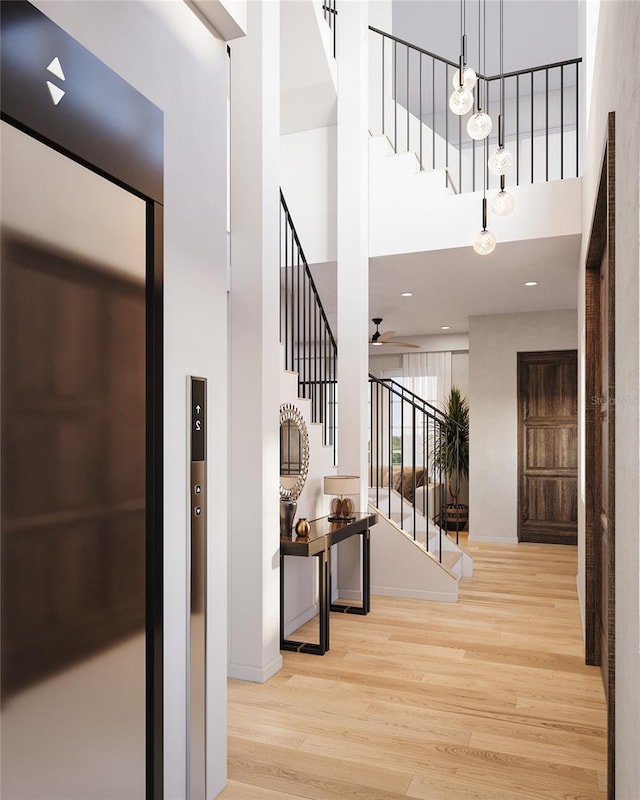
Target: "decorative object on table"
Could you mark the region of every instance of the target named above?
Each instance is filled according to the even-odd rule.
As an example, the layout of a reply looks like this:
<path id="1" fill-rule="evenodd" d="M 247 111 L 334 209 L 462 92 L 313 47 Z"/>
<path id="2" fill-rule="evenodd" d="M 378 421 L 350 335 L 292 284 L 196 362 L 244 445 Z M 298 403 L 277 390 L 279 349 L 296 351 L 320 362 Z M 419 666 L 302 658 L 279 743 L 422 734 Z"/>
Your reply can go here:
<path id="1" fill-rule="evenodd" d="M 466 397 L 462 397 L 460 390 L 454 386 L 450 391 L 444 410 L 447 416 L 447 420 L 434 444 L 433 469 L 446 478 L 451 501 L 442 511 L 442 517 L 446 528 L 457 532 L 465 527 L 468 520 L 468 505 L 458 503 L 461 481 L 469 476 L 469 406 Z"/>
<path id="2" fill-rule="evenodd" d="M 293 523 L 297 509 L 297 501 L 291 497 L 281 497 L 280 504 L 280 535 L 291 539 Z M 283 489 L 291 491 L 294 485 L 297 480 L 297 476 L 281 475 L 280 482 L 281 496 Z"/>
<path id="3" fill-rule="evenodd" d="M 297 508 L 297 500 L 301 493 L 307 476 L 309 464 L 309 446 L 308 435 L 305 422 L 301 413 L 294 405 L 287 403 L 280 406 L 280 533 L 281 537 L 291 538 L 294 520 Z"/>
<path id="4" fill-rule="evenodd" d="M 310 531 L 310 526 L 307 518 L 301 517 L 298 521 L 295 527 L 297 539 L 308 540 Z"/>
<path id="5" fill-rule="evenodd" d="M 334 522 L 339 522 L 352 521 L 355 519 L 354 512 L 354 503 L 350 496 L 360 495 L 360 476 L 338 475 L 324 476 L 324 493 L 330 495 L 334 495 L 334 499 L 331 501 L 329 521 Z"/>

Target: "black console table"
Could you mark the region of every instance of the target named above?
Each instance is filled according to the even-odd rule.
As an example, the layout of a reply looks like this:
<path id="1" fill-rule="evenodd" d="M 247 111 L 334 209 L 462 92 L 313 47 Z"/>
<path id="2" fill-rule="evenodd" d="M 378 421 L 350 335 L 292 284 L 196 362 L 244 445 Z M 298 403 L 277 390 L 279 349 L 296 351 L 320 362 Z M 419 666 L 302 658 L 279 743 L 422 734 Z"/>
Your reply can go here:
<path id="1" fill-rule="evenodd" d="M 280 543 L 280 643 L 281 649 L 323 655 L 329 648 L 329 611 L 364 615 L 370 612 L 370 527 L 377 523 L 377 515 L 372 513 L 357 513 L 353 522 L 330 522 L 328 516 L 311 521 L 309 536 L 303 537 L 281 538 Z M 313 557 L 318 558 L 319 596 L 319 643 L 303 642 L 284 638 L 284 556 Z M 362 538 L 362 586 L 363 598 L 361 605 L 343 604 L 331 604 L 331 546 L 353 536 L 359 534 Z"/>

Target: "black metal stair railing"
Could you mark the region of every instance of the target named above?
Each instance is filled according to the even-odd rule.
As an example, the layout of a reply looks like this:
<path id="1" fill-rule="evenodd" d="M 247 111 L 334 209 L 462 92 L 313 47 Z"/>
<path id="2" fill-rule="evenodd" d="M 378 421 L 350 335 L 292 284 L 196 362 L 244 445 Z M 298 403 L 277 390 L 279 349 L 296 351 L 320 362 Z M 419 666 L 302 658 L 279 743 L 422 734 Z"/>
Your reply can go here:
<path id="1" fill-rule="evenodd" d="M 483 161 L 484 143 L 473 140 L 466 133 L 466 117 L 455 116 L 450 110 L 448 101 L 452 88 L 452 78 L 459 64 L 371 26 L 371 60 L 377 73 L 371 78 L 381 86 L 370 123 L 371 133 L 387 136 L 395 152 L 415 152 L 421 170 L 445 170 L 445 181 L 457 192 L 482 190 L 485 169 L 488 188 L 498 188 L 500 178 L 491 174 Z M 513 155 L 513 167 L 506 182 L 517 185 L 579 176 L 580 143 L 579 70 L 581 57 L 505 73 L 505 146 Z M 484 83 L 485 111 L 497 122 L 499 112 L 499 75 L 486 76 L 480 73 L 477 80 Z M 489 138 L 489 151 L 497 142 L 497 123 Z"/>
<path id="2" fill-rule="evenodd" d="M 369 484 L 377 508 L 407 532 L 429 552 L 433 552 L 434 546 L 438 560 L 442 562 L 446 478 L 437 458 L 438 445 L 453 433 L 456 443 L 462 432 L 458 423 L 440 410 L 393 380 L 377 378 L 370 374 L 369 381 L 370 418 L 369 423 Z M 459 535 L 456 529 L 456 544 Z"/>
<path id="3" fill-rule="evenodd" d="M 323 424 L 323 444 L 333 446 L 334 464 L 336 459 L 337 401 L 337 346 L 285 200 L 281 190 L 280 200 L 280 340 L 284 347 L 285 369 L 298 373 L 298 395 L 311 400 L 311 421 Z"/>
<path id="4" fill-rule="evenodd" d="M 336 4 L 337 0 L 325 0 L 322 5 L 323 15 L 324 18 L 332 32 L 333 38 L 333 56 L 336 57 L 336 39 L 337 11 Z"/>

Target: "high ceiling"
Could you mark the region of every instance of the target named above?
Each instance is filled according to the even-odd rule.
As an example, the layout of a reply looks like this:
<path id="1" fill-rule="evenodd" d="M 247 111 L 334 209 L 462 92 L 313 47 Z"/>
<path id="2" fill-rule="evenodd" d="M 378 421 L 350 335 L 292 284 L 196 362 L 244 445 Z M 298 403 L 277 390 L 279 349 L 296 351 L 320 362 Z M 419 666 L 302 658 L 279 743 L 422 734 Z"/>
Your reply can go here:
<path id="1" fill-rule="evenodd" d="M 504 68 L 506 72 L 579 57 L 579 0 L 504 0 Z M 460 53 L 460 0 L 393 0 L 393 34 L 401 38 L 457 63 Z M 485 74 L 494 75 L 499 73 L 499 0 L 486 0 L 486 69 L 480 70 Z M 478 0 L 465 0 L 468 64 L 477 68 L 478 56 Z"/>
<path id="2" fill-rule="evenodd" d="M 581 236 L 574 235 L 525 241 L 500 243 L 491 257 L 476 256 L 471 247 L 370 258 L 369 317 L 383 317 L 382 330 L 394 330 L 399 338 L 443 333 L 441 326 L 451 326 L 447 333 L 466 333 L 469 328 L 469 316 L 577 308 L 577 269 Z M 336 264 L 313 264 L 312 271 L 332 329 L 337 331 L 336 296 Z M 525 287 L 525 281 L 538 280 L 538 286 Z M 402 297 L 402 291 L 413 291 L 412 297 Z M 376 329 L 371 323 L 370 334 Z"/>
<path id="3" fill-rule="evenodd" d="M 442 326 L 451 326 L 447 333 L 466 333 L 469 328 L 469 316 L 577 308 L 577 270 L 581 237 L 573 235 L 524 241 L 500 242 L 492 255 L 486 258 L 476 255 L 470 247 L 370 258 L 369 317 L 383 317 L 382 330 L 394 329 L 398 339 L 443 333 Z M 504 0 L 504 69 L 508 71 L 574 58 L 580 55 L 579 38 L 579 0 Z M 456 0 L 393 0 L 393 34 L 454 61 L 458 60 L 460 45 L 460 3 Z M 313 265 L 312 270 L 332 328 L 336 330 L 336 262 Z M 486 0 L 487 54 L 486 75 L 499 73 L 498 33 L 499 0 Z M 478 52 L 477 40 L 478 0 L 466 0 L 468 62 L 474 67 Z M 524 282 L 538 280 L 538 286 L 525 287 Z M 413 297 L 401 297 L 401 291 L 413 291 Z"/>

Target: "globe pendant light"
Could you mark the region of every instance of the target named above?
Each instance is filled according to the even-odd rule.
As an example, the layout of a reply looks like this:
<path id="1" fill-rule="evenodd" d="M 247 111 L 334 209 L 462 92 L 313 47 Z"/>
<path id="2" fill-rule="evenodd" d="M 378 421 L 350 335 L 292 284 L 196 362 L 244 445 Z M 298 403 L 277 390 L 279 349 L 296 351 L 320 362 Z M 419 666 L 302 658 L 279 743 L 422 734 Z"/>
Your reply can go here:
<path id="1" fill-rule="evenodd" d="M 477 80 L 477 75 L 475 71 L 472 67 L 465 65 L 463 71 L 463 79 L 462 84 L 463 88 L 469 91 L 472 91 L 476 84 Z M 461 83 L 460 78 L 460 71 L 458 68 L 453 75 L 452 82 L 454 89 L 459 88 Z"/>
<path id="2" fill-rule="evenodd" d="M 483 183 L 482 218 L 482 229 L 477 235 L 473 243 L 473 248 L 476 253 L 480 255 L 488 255 L 494 251 L 496 246 L 496 237 L 491 231 L 487 230 L 487 211 L 486 188 L 486 173 L 483 169 L 484 176 Z M 484 146 L 486 156 L 487 145 L 486 140 Z"/>
<path id="3" fill-rule="evenodd" d="M 490 231 L 483 229 L 478 235 L 475 240 L 473 246 L 475 252 L 480 255 L 488 255 L 494 251 L 496 246 L 496 239 L 494 234 Z"/>
<path id="4" fill-rule="evenodd" d="M 454 73 L 453 80 L 453 84 L 454 90 L 450 96 L 449 101 L 449 107 L 452 112 L 458 116 L 462 116 L 466 114 L 472 109 L 474 101 L 473 97 L 472 90 L 476 82 L 476 73 L 472 68 L 466 66 L 465 0 L 461 0 L 461 52 L 459 64 L 459 69 Z"/>
<path id="5" fill-rule="evenodd" d="M 492 120 L 488 114 L 480 109 L 468 119 L 467 130 L 469 136 L 476 141 L 484 140 L 491 133 L 492 127 Z"/>
<path id="6" fill-rule="evenodd" d="M 498 147 L 488 160 L 487 165 L 491 173 L 498 176 L 503 176 L 510 168 L 512 164 L 512 158 L 511 154 L 504 146 L 504 78 L 503 55 L 503 45 L 504 41 L 503 30 L 503 0 L 500 0 L 500 113 L 498 119 Z"/>
<path id="7" fill-rule="evenodd" d="M 480 141 L 486 138 L 490 133 L 492 129 L 492 121 L 489 115 L 482 110 L 482 87 L 479 79 L 476 88 L 477 106 L 477 110 L 469 119 L 467 123 L 467 133 L 473 140 Z M 484 18 L 483 50 L 481 51 L 480 42 L 481 27 L 480 22 L 480 7 L 481 0 L 478 0 L 478 41 L 479 59 L 481 52 L 483 52 L 483 66 L 486 73 L 486 0 L 483 0 Z"/>
<path id="8" fill-rule="evenodd" d="M 512 158 L 511 153 L 502 146 L 499 145 L 498 147 L 488 160 L 488 167 L 491 173 L 497 176 L 502 176 L 511 168 L 512 162 Z"/>
<path id="9" fill-rule="evenodd" d="M 460 86 L 454 90 L 449 99 L 449 106 L 451 111 L 458 116 L 462 116 L 468 113 L 473 106 L 474 101 L 472 92 L 462 86 Z"/>
<path id="10" fill-rule="evenodd" d="M 512 194 L 505 190 L 505 180 L 504 175 L 500 175 L 500 189 L 494 196 L 491 201 L 491 208 L 492 212 L 499 216 L 506 216 L 512 213 L 515 205 L 515 199 Z"/>

